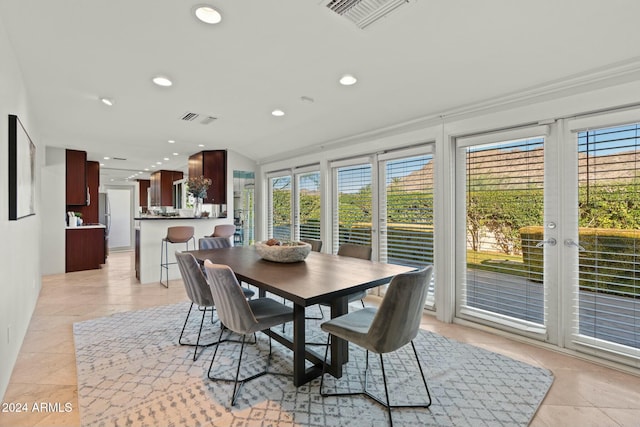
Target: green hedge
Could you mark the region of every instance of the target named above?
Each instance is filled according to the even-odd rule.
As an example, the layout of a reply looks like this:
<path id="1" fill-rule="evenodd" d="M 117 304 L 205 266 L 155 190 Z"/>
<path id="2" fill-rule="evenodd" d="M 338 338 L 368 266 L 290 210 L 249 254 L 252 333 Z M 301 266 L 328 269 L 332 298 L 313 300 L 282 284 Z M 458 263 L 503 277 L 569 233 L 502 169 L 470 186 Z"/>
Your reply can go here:
<path id="1" fill-rule="evenodd" d="M 640 230 L 615 229 L 603 228 L 581 228 L 579 230 L 579 244 L 586 250 L 579 252 L 580 276 L 580 289 L 590 291 L 600 291 L 612 294 L 628 296 L 640 296 Z M 538 226 L 520 228 L 523 253 L 523 262 L 528 268 L 530 279 L 542 282 L 543 260 L 543 248 L 538 248 L 534 246 L 543 239 L 543 227 Z"/>
<path id="2" fill-rule="evenodd" d="M 387 253 L 389 260 L 398 260 L 411 265 L 420 266 L 428 265 L 433 263 L 433 226 L 424 224 L 387 223 L 387 245 L 388 249 Z M 349 227 L 345 227 L 340 235 L 343 237 L 340 243 L 347 243 L 347 242 L 370 245 L 371 243 L 371 223 L 356 223 Z"/>

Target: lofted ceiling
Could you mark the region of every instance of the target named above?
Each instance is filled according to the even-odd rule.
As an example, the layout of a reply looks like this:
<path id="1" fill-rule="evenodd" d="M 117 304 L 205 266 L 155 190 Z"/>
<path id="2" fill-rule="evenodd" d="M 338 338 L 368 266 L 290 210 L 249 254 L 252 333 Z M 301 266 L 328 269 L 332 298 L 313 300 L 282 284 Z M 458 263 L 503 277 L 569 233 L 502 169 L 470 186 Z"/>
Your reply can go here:
<path id="1" fill-rule="evenodd" d="M 635 64 L 639 62 L 640 4 L 637 0 L 547 0 L 525 1 L 501 0 L 412 0 L 364 30 L 327 8 L 322 0 L 109 0 L 0 0 L 0 16 L 21 68 L 40 142 L 44 145 L 87 150 L 89 159 L 103 162 L 103 176 L 118 180 L 132 176 L 147 177 L 152 170 L 185 168 L 188 156 L 204 149 L 229 149 L 260 162 L 283 157 L 354 135 L 474 105 L 490 100 L 554 84 L 623 64 Z M 222 12 L 221 24 L 207 25 L 193 17 L 194 6 L 205 2 Z M 165 89 L 150 82 L 157 75 L 169 76 L 175 84 Z M 347 72 L 359 78 L 354 86 L 341 86 L 337 80 Z M 114 100 L 110 108 L 98 101 L 101 96 Z M 194 121 L 181 120 L 188 113 L 201 115 Z M 270 115 L 275 108 L 285 111 L 283 118 Z M 208 125 L 200 122 L 206 117 L 215 117 Z"/>

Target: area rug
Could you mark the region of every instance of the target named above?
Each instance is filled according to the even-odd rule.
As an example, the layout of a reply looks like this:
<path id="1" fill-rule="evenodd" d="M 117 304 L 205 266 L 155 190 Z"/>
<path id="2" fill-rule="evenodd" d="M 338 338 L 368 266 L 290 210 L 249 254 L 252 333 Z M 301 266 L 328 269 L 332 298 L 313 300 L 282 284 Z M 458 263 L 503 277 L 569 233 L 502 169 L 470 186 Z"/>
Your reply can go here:
<path id="1" fill-rule="evenodd" d="M 73 324 L 77 360 L 79 409 L 83 426 L 377 426 L 389 424 L 385 408 L 365 397 L 320 397 L 319 378 L 297 389 L 288 376 L 266 375 L 246 384 L 234 408 L 229 406 L 233 383 L 209 381 L 207 373 L 214 347 L 206 348 L 194 363 L 192 347 L 180 346 L 177 342 L 189 305 L 181 303 L 124 313 Z M 455 341 L 427 331 L 421 331 L 415 342 L 433 400 L 430 409 L 399 409 L 392 411 L 395 426 L 527 426 L 554 380 L 550 372 L 477 347 Z M 392 404 L 425 402 L 426 397 L 412 352 L 409 347 L 385 358 L 385 367 L 390 382 Z M 326 374 L 325 385 L 332 391 L 356 391 L 362 387 L 365 353 L 356 347 L 350 347 L 350 360 L 341 379 L 335 380 Z M 257 344 L 249 345 L 243 358 L 243 374 L 247 376 L 263 369 L 269 349 L 269 340 L 264 334 L 258 334 Z M 239 350 L 239 344 L 226 343 L 220 347 L 214 368 L 215 376 L 233 378 Z M 274 341 L 271 370 L 289 373 L 292 365 L 292 352 Z M 385 399 L 377 355 L 370 357 L 369 391 Z M 319 321 L 308 321 L 307 341 L 324 342 L 326 338 L 319 329 Z M 202 340 L 211 340 L 219 334 L 219 323 L 213 324 L 208 314 Z M 188 339 L 195 340 L 201 316 L 196 312 L 187 326 Z M 290 324 L 285 332 L 291 334 Z"/>

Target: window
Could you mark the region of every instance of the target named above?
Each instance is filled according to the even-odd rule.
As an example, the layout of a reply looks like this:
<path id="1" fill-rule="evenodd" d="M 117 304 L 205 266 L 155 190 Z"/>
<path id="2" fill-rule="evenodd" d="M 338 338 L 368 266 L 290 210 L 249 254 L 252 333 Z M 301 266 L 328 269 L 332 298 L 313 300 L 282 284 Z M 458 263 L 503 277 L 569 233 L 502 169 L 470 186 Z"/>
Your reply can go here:
<path id="1" fill-rule="evenodd" d="M 282 240 L 292 240 L 292 226 L 291 179 L 290 175 L 269 176 L 269 223 L 268 236 Z"/>

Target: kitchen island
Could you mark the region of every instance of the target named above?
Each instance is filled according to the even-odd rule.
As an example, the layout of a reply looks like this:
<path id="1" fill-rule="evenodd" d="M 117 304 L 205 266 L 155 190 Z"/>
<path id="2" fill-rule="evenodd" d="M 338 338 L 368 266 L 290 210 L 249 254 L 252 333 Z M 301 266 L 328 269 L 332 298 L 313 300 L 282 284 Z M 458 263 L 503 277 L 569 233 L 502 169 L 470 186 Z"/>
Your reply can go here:
<path id="1" fill-rule="evenodd" d="M 194 233 L 195 247 L 189 242 L 189 249 L 197 249 L 198 239 L 212 234 L 215 226 L 221 224 L 231 224 L 233 219 L 223 218 L 208 218 L 148 216 L 135 217 L 135 266 L 136 276 L 141 284 L 160 282 L 160 260 L 162 239 L 167 236 L 167 228 L 175 226 L 194 226 Z M 185 244 L 170 244 L 168 248 L 169 262 L 175 263 L 175 251 L 182 251 L 187 249 Z M 181 278 L 177 264 L 172 264 L 169 268 L 169 280 Z"/>

